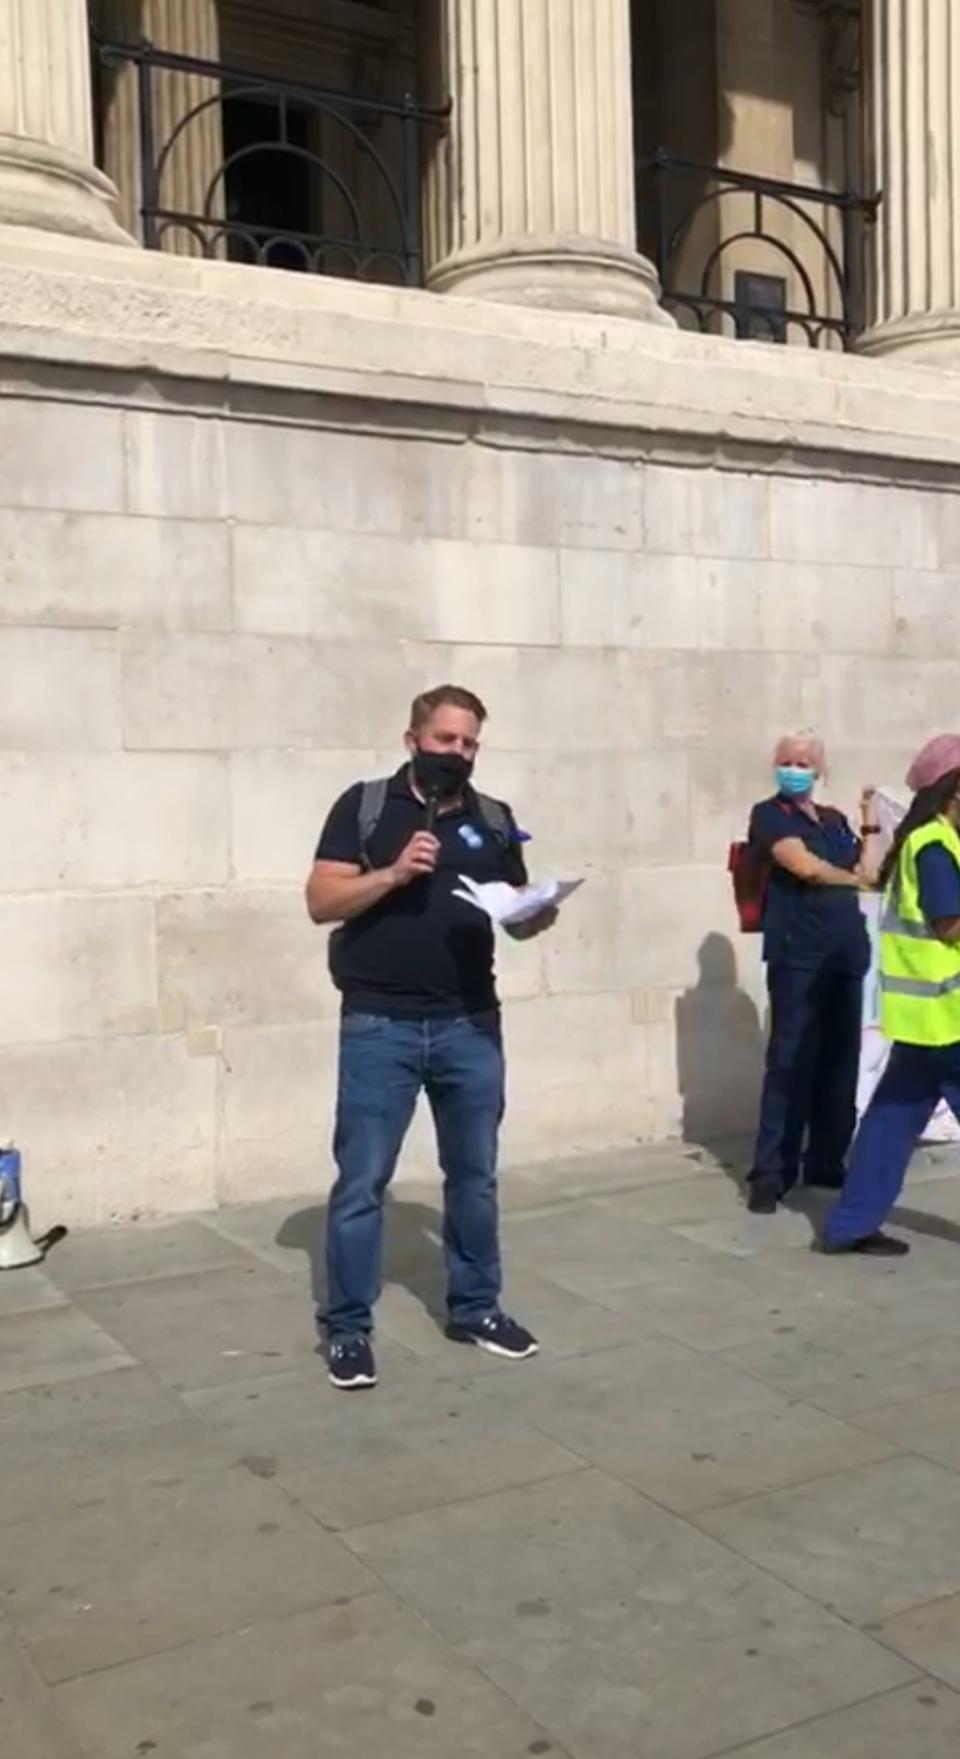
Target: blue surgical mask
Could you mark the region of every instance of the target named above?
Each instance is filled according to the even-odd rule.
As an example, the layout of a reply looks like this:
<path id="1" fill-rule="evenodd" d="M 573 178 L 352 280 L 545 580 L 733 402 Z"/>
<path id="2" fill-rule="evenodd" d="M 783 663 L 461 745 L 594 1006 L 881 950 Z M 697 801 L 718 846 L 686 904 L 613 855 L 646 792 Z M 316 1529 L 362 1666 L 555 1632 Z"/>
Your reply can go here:
<path id="1" fill-rule="evenodd" d="M 812 792 L 816 779 L 815 771 L 808 766 L 792 765 L 781 765 L 776 768 L 776 778 L 779 791 L 786 795 L 800 797 L 808 795 Z"/>

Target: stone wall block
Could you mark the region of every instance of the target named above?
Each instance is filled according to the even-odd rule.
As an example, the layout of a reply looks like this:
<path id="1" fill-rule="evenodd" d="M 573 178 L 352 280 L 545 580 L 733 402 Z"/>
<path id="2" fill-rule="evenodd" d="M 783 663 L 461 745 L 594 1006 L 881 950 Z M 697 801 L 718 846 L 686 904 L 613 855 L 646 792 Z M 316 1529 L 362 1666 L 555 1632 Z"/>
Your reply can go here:
<path id="1" fill-rule="evenodd" d="M 633 1140 L 640 1134 L 644 1118 L 641 1030 L 633 1026 L 626 994 L 538 998 L 512 1004 L 505 1017 L 507 1064 L 507 1109 L 503 1138 L 503 1163 L 516 1165 L 560 1154 L 567 1156 Z"/>
<path id="2" fill-rule="evenodd" d="M 23 399 L 8 397 L 3 399 L 3 418 L 0 427 L 0 506 L 110 512 L 122 511 L 124 502 L 123 416 L 118 410 L 49 398 Z"/>
<path id="3" fill-rule="evenodd" d="M 622 993 L 650 985 L 680 990 L 696 979 L 699 949 L 709 934 L 735 935 L 736 923 L 723 849 L 714 864 L 702 867 L 616 868 L 594 871 L 579 910 L 573 899 L 555 932 L 543 942 L 547 988 L 551 995 Z"/>
<path id="4" fill-rule="evenodd" d="M 219 519 L 228 512 L 225 451 L 229 429 L 224 423 L 208 417 L 173 416 L 151 411 L 127 411 L 125 437 L 127 480 L 127 505 L 129 512 L 171 519 Z"/>
<path id="5" fill-rule="evenodd" d="M 0 750 L 49 750 L 82 751 L 115 748 L 121 744 L 120 687 L 120 661 L 117 636 L 114 632 L 0 627 Z"/>
<path id="6" fill-rule="evenodd" d="M 229 877 L 228 785 L 225 759 L 197 754 L 169 756 L 122 753 L 0 753 L 0 821 L 3 825 L 2 891 L 6 892 L 224 883 Z"/>
<path id="7" fill-rule="evenodd" d="M 903 658 L 880 658 L 824 655 L 805 681 L 802 724 L 816 727 L 829 742 L 865 745 L 875 742 L 881 748 L 902 742 L 916 750 L 928 735 L 952 727 L 957 719 L 957 659 L 919 661 Z"/>
<path id="8" fill-rule="evenodd" d="M 949 656 L 960 659 L 960 557 L 954 573 L 899 569 L 893 573 L 893 637 L 891 645 L 894 652 L 916 658 L 942 659 Z"/>
<path id="9" fill-rule="evenodd" d="M 327 972 L 327 932 L 313 927 L 307 916 L 302 887 L 253 887 L 169 893 L 157 900 L 157 928 L 160 1010 L 162 1029 L 176 1031 L 216 1026 L 286 1024 L 318 1021 L 336 1012 L 340 1001 Z"/>
<path id="10" fill-rule="evenodd" d="M 562 632 L 563 643 L 574 646 L 590 645 L 672 651 L 697 648 L 701 643 L 700 592 L 700 565 L 696 557 L 566 549 L 559 555 Z"/>
<path id="11" fill-rule="evenodd" d="M 770 555 L 769 500 L 770 479 L 766 475 L 676 467 L 650 467 L 644 476 L 644 510 L 645 546 L 648 551 L 683 556 L 751 557 Z"/>
<path id="12" fill-rule="evenodd" d="M 552 550 L 448 540 L 412 540 L 390 536 L 240 525 L 234 533 L 234 572 L 238 628 L 248 631 L 320 636 L 336 641 L 407 640 L 514 642 L 540 645 L 554 643 L 559 637 L 557 562 Z"/>
<path id="13" fill-rule="evenodd" d="M 770 483 L 771 519 L 771 553 L 776 558 L 791 561 L 911 568 L 936 568 L 939 549 L 939 496 L 920 491 L 899 489 L 895 484 L 876 484 L 804 477 L 776 477 Z"/>
<path id="14" fill-rule="evenodd" d="M 690 854 L 688 752 L 663 746 L 634 752 L 623 764 L 613 763 L 605 752 L 573 751 L 556 758 L 542 752 L 516 758 L 516 781 L 510 792 L 520 824 L 532 837 L 525 851 L 531 873 L 574 875 L 588 868 L 645 863 L 675 865 Z M 566 907 L 571 912 L 592 914 L 586 893 Z M 492 756 L 484 756 L 482 782 L 486 785 Z"/>
<path id="15" fill-rule="evenodd" d="M 221 1203 L 254 1201 L 268 1190 L 273 1195 L 315 1192 L 318 1198 L 329 1189 L 333 1174 L 331 1145 L 337 1076 L 338 1021 L 333 1017 L 322 1021 L 281 1025 L 228 1027 L 223 1034 L 222 1102 L 216 1196 Z"/>
<path id="16" fill-rule="evenodd" d="M 133 632 L 124 641 L 123 684 L 125 744 L 131 749 L 216 750 L 274 748 L 358 749 L 372 740 L 384 747 L 395 741 L 416 690 L 451 675 L 450 651 L 441 645 L 340 644 L 287 637 L 210 635 L 157 635 Z"/>
<path id="17" fill-rule="evenodd" d="M 115 1220 L 167 1215 L 210 1207 L 215 1200 L 217 1064 L 213 1058 L 190 1057 L 183 1038 L 150 1036 L 6 1047 L 0 1060 L 0 1116 L 5 1130 L 14 1130 L 22 1149 L 34 1227 L 38 1232 L 58 1223 L 79 1227 L 104 1226 Z"/>
<path id="18" fill-rule="evenodd" d="M 158 1021 L 154 900 L 150 897 L 119 893 L 97 896 L 84 894 L 0 896 L 0 1044 L 31 1044 L 72 1039 L 108 1039 L 156 1031 Z"/>
<path id="19" fill-rule="evenodd" d="M 231 848 L 234 878 L 240 882 L 259 881 L 303 882 L 307 875 L 322 826 L 337 797 L 354 782 L 376 776 L 399 766 L 401 755 L 399 742 L 395 761 L 384 767 L 373 750 L 235 752 L 230 759 Z"/>
<path id="20" fill-rule="evenodd" d="M 231 621 L 228 536 L 224 526 L 213 523 L 29 510 L 0 512 L 0 622 L 111 627 L 146 626 L 163 629 L 226 629 Z"/>
<path id="21" fill-rule="evenodd" d="M 388 437 L 324 428 L 244 421 L 231 424 L 225 433 L 227 513 L 248 522 L 346 531 L 400 533 L 403 523 L 401 464 L 402 442 Z"/>
<path id="22" fill-rule="evenodd" d="M 772 653 L 889 653 L 893 647 L 893 572 L 886 568 L 761 561 L 704 560 L 699 563 L 701 639 L 704 647 L 730 652 L 761 649 Z"/>

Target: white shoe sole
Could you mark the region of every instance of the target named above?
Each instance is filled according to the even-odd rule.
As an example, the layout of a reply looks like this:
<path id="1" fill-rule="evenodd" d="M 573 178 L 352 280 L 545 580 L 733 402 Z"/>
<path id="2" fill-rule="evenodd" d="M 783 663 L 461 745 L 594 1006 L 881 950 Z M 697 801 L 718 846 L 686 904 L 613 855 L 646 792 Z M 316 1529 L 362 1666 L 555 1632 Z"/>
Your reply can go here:
<path id="1" fill-rule="evenodd" d="M 491 1354 L 503 1359 L 516 1362 L 527 1360 L 539 1353 L 539 1344 L 533 1343 L 523 1352 L 512 1351 L 476 1335 L 472 1340 L 477 1347 Z"/>
<path id="2" fill-rule="evenodd" d="M 375 1387 L 378 1382 L 378 1376 L 358 1375 L 348 1378 L 338 1378 L 333 1371 L 328 1371 L 329 1384 L 338 1390 L 359 1390 Z"/>

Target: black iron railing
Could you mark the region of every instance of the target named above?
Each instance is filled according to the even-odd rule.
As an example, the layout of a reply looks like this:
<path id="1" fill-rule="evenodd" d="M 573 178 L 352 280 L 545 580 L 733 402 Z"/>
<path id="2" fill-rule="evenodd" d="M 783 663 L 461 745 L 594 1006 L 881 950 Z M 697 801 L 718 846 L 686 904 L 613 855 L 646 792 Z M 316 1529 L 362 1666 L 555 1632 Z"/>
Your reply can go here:
<path id="1" fill-rule="evenodd" d="M 394 103 L 359 93 L 279 80 L 223 64 L 164 51 L 145 41 L 129 44 L 94 40 L 102 128 L 108 104 L 107 81 L 123 76 L 135 80 L 138 121 L 139 205 L 144 245 L 214 258 L 402 284 L 418 284 L 422 278 L 420 231 L 420 145 L 423 128 L 441 128 L 446 115 L 420 106 L 411 96 Z"/>
<path id="2" fill-rule="evenodd" d="M 685 160 L 661 151 L 639 167 L 641 198 L 653 187 L 657 224 L 659 268 L 665 306 L 703 331 L 771 341 L 787 341 L 798 335 L 813 347 L 848 346 L 863 327 L 862 300 L 865 229 L 875 218 L 879 197 L 871 199 Z"/>

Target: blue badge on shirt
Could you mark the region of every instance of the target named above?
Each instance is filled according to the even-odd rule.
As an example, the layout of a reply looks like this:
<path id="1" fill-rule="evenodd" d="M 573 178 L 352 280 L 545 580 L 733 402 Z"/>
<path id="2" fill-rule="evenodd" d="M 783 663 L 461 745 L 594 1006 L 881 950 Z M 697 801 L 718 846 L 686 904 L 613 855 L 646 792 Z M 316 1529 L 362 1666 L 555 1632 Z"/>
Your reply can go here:
<path id="1" fill-rule="evenodd" d="M 459 827 L 459 836 L 471 850 L 477 850 L 483 847 L 483 836 L 470 824 L 464 824 Z"/>

